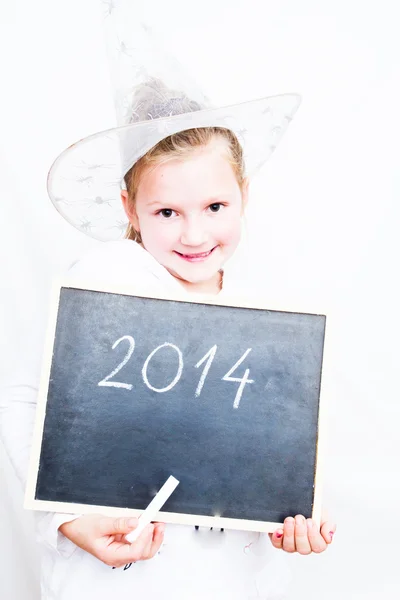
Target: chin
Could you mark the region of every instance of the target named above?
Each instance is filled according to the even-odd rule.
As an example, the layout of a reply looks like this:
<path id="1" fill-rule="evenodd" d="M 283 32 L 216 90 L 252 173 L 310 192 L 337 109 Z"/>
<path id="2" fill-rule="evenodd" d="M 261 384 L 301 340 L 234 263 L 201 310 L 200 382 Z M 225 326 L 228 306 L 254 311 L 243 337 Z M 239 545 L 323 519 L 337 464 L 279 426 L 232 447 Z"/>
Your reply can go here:
<path id="1" fill-rule="evenodd" d="M 177 277 L 183 281 L 188 282 L 186 283 L 197 284 L 204 283 L 211 280 L 212 278 L 216 276 L 217 271 L 212 271 L 214 272 L 208 274 L 204 274 L 204 276 L 191 276 L 187 274 L 176 272 L 177 273 L 173 272 L 171 273 L 176 277 Z"/>
<path id="2" fill-rule="evenodd" d="M 198 269 L 198 272 L 192 272 L 195 270 L 193 268 L 179 269 L 171 267 L 172 268 L 166 267 L 169 272 L 175 277 L 181 280 L 191 284 L 204 283 L 210 280 L 215 277 L 218 272 L 223 266 L 218 266 L 211 269 L 206 269 L 202 270 Z"/>

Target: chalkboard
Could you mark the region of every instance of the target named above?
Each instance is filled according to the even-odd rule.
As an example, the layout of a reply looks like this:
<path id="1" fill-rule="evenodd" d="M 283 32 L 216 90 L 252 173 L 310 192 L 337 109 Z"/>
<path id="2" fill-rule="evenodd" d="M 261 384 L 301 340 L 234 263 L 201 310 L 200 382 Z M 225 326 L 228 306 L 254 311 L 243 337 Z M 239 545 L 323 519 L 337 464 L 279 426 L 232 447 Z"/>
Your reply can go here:
<path id="1" fill-rule="evenodd" d="M 59 511 L 140 514 L 170 474 L 181 482 L 160 513 L 163 521 L 270 531 L 289 514 L 318 518 L 320 506 L 316 494 L 321 379 L 326 319 L 324 315 L 263 308 L 250 303 L 238 306 L 225 299 L 189 300 L 153 297 L 67 285 L 59 286 L 49 338 L 51 349 L 45 359 L 26 502 L 28 508 Z"/>

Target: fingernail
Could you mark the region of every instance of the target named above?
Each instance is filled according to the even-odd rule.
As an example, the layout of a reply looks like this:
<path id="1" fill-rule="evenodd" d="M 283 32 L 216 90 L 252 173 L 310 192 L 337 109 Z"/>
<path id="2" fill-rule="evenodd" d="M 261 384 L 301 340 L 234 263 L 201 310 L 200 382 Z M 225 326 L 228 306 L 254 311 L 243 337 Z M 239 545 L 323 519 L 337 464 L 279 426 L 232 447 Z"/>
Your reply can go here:
<path id="1" fill-rule="evenodd" d="M 286 518 L 284 522 L 285 522 L 285 524 L 289 526 L 293 526 L 294 524 L 294 519 L 291 517 L 287 517 L 289 518 Z"/>
<path id="2" fill-rule="evenodd" d="M 313 527 L 313 523 L 312 519 L 307 519 L 307 527 L 310 531 Z"/>
<path id="3" fill-rule="evenodd" d="M 299 526 L 304 524 L 304 517 L 300 515 L 296 515 L 295 520 L 297 525 Z"/>
<path id="4" fill-rule="evenodd" d="M 283 532 L 282 530 L 278 530 L 276 533 L 276 536 L 278 539 L 282 537 L 283 536 Z"/>

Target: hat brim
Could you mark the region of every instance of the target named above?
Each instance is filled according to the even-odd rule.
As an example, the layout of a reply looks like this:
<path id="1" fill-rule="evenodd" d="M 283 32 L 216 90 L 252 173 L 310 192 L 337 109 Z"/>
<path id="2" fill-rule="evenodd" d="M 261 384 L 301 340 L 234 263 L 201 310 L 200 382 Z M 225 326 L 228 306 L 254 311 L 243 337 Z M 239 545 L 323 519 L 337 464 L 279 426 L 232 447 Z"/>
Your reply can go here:
<path id="1" fill-rule="evenodd" d="M 253 178 L 275 149 L 302 101 L 299 94 L 282 94 L 220 108 L 213 108 L 141 122 L 96 133 L 77 142 L 61 153 L 50 168 L 47 183 L 49 197 L 60 214 L 73 226 L 93 238 L 104 241 L 117 240 L 123 238 L 128 222 L 120 199 L 121 183 L 127 170 L 160 141 L 172 134 L 189 129 L 213 126 L 227 128 L 234 132 L 242 146 L 247 177 Z"/>

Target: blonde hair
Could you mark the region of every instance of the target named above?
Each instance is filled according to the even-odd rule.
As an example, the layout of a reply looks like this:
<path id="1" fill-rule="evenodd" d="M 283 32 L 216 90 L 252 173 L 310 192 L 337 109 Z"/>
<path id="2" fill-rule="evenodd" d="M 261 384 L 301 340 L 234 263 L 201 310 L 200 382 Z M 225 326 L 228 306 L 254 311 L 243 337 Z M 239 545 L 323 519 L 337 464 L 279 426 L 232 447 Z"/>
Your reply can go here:
<path id="1" fill-rule="evenodd" d="M 214 138 L 227 140 L 228 144 L 227 158 L 231 164 L 241 189 L 245 178 L 243 152 L 242 148 L 236 136 L 231 130 L 219 127 L 204 127 L 191 129 L 176 133 L 163 139 L 134 164 L 124 177 L 128 195 L 128 202 L 134 206 L 141 175 L 148 167 L 157 165 L 173 159 L 186 159 L 189 151 L 208 145 Z M 140 233 L 129 223 L 124 237 L 141 243 Z"/>

